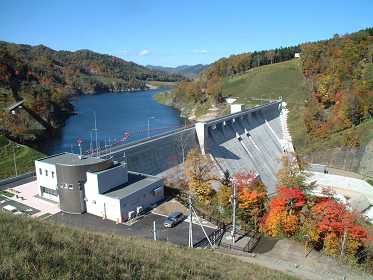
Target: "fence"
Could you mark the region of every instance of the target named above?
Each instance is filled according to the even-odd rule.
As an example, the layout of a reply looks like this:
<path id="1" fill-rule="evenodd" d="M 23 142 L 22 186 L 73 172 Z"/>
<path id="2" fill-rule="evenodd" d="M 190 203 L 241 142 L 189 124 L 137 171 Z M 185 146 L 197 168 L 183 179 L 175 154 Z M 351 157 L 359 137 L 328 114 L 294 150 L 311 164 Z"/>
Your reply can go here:
<path id="1" fill-rule="evenodd" d="M 210 216 L 195 208 L 194 209 L 195 211 L 198 216 L 203 218 L 204 220 L 216 225 L 217 226 L 220 228 L 225 228 L 226 226 L 226 224 Z M 176 199 L 176 200 L 184 206 L 188 208 L 189 206 L 189 202 L 185 200 L 179 196 L 177 194 Z"/>
<path id="2" fill-rule="evenodd" d="M 225 228 L 218 228 L 212 233 L 207 237 L 209 238 L 207 239 L 206 237 L 193 245 L 193 248 L 200 248 L 204 249 L 209 248 L 211 247 L 210 243 L 211 242 L 215 248 L 215 245 L 219 246 L 221 239 L 223 236 L 225 232 Z M 211 241 L 209 242 L 208 239 L 209 239 Z"/>

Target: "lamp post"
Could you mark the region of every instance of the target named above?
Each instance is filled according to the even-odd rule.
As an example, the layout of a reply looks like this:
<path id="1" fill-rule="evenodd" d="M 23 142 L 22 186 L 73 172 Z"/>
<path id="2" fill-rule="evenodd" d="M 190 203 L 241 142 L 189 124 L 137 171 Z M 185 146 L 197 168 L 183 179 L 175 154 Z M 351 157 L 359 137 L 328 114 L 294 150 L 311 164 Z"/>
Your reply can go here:
<path id="1" fill-rule="evenodd" d="M 184 127 L 186 127 L 186 116 L 182 115 L 180 116 L 184 118 Z"/>
<path id="2" fill-rule="evenodd" d="M 262 95 L 261 98 L 261 104 L 262 106 L 262 102 L 263 98 L 262 100 L 263 96 L 264 96 L 266 95 Z"/>
<path id="3" fill-rule="evenodd" d="M 15 147 L 20 147 L 19 144 L 18 146 L 16 142 L 16 145 L 13 146 L 13 153 L 14 159 L 15 173 L 17 177 L 18 175 L 16 162 L 15 151 Z"/>
<path id="4" fill-rule="evenodd" d="M 271 101 L 271 95 L 275 93 L 270 93 L 270 103 Z"/>
<path id="5" fill-rule="evenodd" d="M 148 120 L 148 139 L 149 137 L 149 122 L 151 118 L 155 119 L 153 118 L 155 117 L 149 117 Z"/>
<path id="6" fill-rule="evenodd" d="M 96 127 L 95 129 L 91 129 L 90 133 L 91 143 L 90 144 L 91 156 L 92 158 L 93 151 L 92 136 L 92 131 L 97 131 Z M 97 141 L 96 143 L 96 149 L 97 147 Z"/>

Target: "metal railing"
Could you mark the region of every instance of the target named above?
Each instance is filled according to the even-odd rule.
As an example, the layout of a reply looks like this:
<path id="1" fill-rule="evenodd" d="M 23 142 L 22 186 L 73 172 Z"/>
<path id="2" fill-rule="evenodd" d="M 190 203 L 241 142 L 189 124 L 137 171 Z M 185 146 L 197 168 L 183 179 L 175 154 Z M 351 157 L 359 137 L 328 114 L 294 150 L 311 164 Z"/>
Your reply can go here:
<path id="1" fill-rule="evenodd" d="M 223 222 L 219 221 L 218 219 L 214 218 L 209 215 L 204 213 L 198 209 L 194 207 L 194 209 L 198 216 L 207 221 L 219 227 L 220 228 L 226 228 L 227 225 Z M 189 206 L 189 202 L 177 195 L 175 198 L 176 198 L 176 200 L 184 206 L 188 208 Z"/>

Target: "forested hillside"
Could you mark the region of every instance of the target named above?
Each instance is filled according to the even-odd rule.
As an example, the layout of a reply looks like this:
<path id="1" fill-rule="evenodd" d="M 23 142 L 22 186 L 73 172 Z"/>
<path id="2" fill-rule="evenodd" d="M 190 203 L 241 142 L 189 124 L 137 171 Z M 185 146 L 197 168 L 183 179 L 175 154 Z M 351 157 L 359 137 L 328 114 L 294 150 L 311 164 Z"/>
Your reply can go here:
<path id="1" fill-rule="evenodd" d="M 339 36 L 337 33 L 331 40 L 325 40 L 313 43 L 301 44 L 301 68 L 303 73 L 307 77 L 311 87 L 310 91 L 307 92 L 304 119 L 307 134 L 311 140 L 326 138 L 333 133 L 342 131 L 352 126 L 356 126 L 370 119 L 373 113 L 373 28 L 369 28 L 349 35 Z M 354 146 L 359 146 L 359 142 L 358 135 L 350 135 L 349 145 Z"/>
<path id="2" fill-rule="evenodd" d="M 181 74 L 190 79 L 194 79 L 198 78 L 200 73 L 210 65 L 206 65 L 198 64 L 197 65 L 191 66 L 186 65 L 175 67 L 166 67 L 158 66 L 146 65 L 146 67 L 152 70 L 156 70 L 163 71 L 170 74 Z"/>
<path id="3" fill-rule="evenodd" d="M 223 58 L 215 62 L 202 72 L 199 79 L 193 82 L 188 83 L 187 81 L 180 83 L 179 87 L 171 92 L 175 99 L 185 99 L 195 103 L 202 103 L 209 101 L 213 103 L 222 101 L 222 91 L 223 83 L 220 79 L 227 77 L 233 77 L 237 75 L 241 75 L 252 69 L 260 66 L 289 60 L 295 57 L 295 53 L 300 52 L 300 46 L 296 46 L 290 47 L 266 51 L 267 50 L 250 53 L 245 53 L 237 55 L 232 55 L 228 58 Z"/>
<path id="4" fill-rule="evenodd" d="M 1 129 L 8 137 L 22 141 L 34 137 L 26 134 L 30 128 L 40 128 L 39 123 L 34 120 L 35 117 L 45 123 L 43 127 L 56 127 L 64 124 L 65 119 L 75 110 L 69 101 L 71 96 L 75 94 L 90 94 L 94 93 L 142 90 L 146 89 L 145 81 L 181 81 L 183 77 L 177 74 L 169 74 L 159 71 L 153 71 L 132 62 L 128 62 L 112 56 L 99 54 L 88 50 L 82 50 L 74 52 L 64 51 L 55 51 L 42 45 L 36 46 L 13 44 L 0 41 L 0 108 L 4 108 L 8 105 L 24 99 L 22 107 L 26 110 L 21 110 L 18 115 L 13 115 L 9 112 L 3 110 L 0 121 Z M 31 113 L 34 117 L 30 117 Z"/>
<path id="5" fill-rule="evenodd" d="M 172 91 L 172 99 L 187 100 L 192 103 L 223 102 L 223 92 L 232 96 L 241 96 L 243 92 L 236 92 L 228 89 L 236 86 L 235 82 L 252 88 L 248 97 L 260 98 L 261 94 L 255 94 L 254 87 L 268 98 L 269 93 L 277 94 L 289 89 L 283 87 L 291 77 L 283 77 L 284 80 L 276 84 L 272 81 L 268 81 L 272 86 L 271 91 L 263 92 L 263 89 L 269 90 L 267 85 L 253 84 L 252 76 L 243 75 L 252 71 L 256 72 L 255 68 L 268 64 L 272 64 L 289 60 L 295 57 L 295 53 L 300 53 L 299 68 L 308 81 L 308 85 L 302 82 L 300 96 L 287 96 L 287 101 L 298 99 L 296 108 L 292 105 L 294 109 L 301 113 L 302 123 L 297 123 L 298 127 L 305 126 L 304 144 L 309 145 L 321 139 L 328 140 L 330 136 L 361 124 L 370 119 L 373 113 L 373 27 L 358 32 L 341 36 L 337 34 L 331 39 L 310 43 L 305 43 L 298 46 L 273 50 L 233 55 L 228 58 L 223 58 L 213 64 L 205 70 L 195 82 L 182 81 L 178 88 Z M 339 144 L 349 146 L 360 146 L 362 135 L 349 130 L 345 139 Z M 282 67 L 278 67 L 280 72 Z"/>

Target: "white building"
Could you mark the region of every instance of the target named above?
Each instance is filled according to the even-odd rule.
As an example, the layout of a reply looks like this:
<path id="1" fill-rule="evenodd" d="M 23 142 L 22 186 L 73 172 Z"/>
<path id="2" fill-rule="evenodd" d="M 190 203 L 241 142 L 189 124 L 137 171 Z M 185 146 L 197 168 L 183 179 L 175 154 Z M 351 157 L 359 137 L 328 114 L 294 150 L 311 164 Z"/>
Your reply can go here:
<path id="1" fill-rule="evenodd" d="M 67 153 L 60 154 L 40 159 L 35 161 L 36 173 L 40 196 L 48 198 L 59 202 L 59 207 L 63 212 L 76 214 L 80 214 L 86 212 L 108 219 L 115 221 L 125 221 L 135 216 L 150 206 L 164 198 L 164 191 L 163 178 L 128 171 L 127 164 L 115 162 L 113 158 L 105 159 L 100 159 L 89 157 L 83 157 L 75 154 Z"/>

